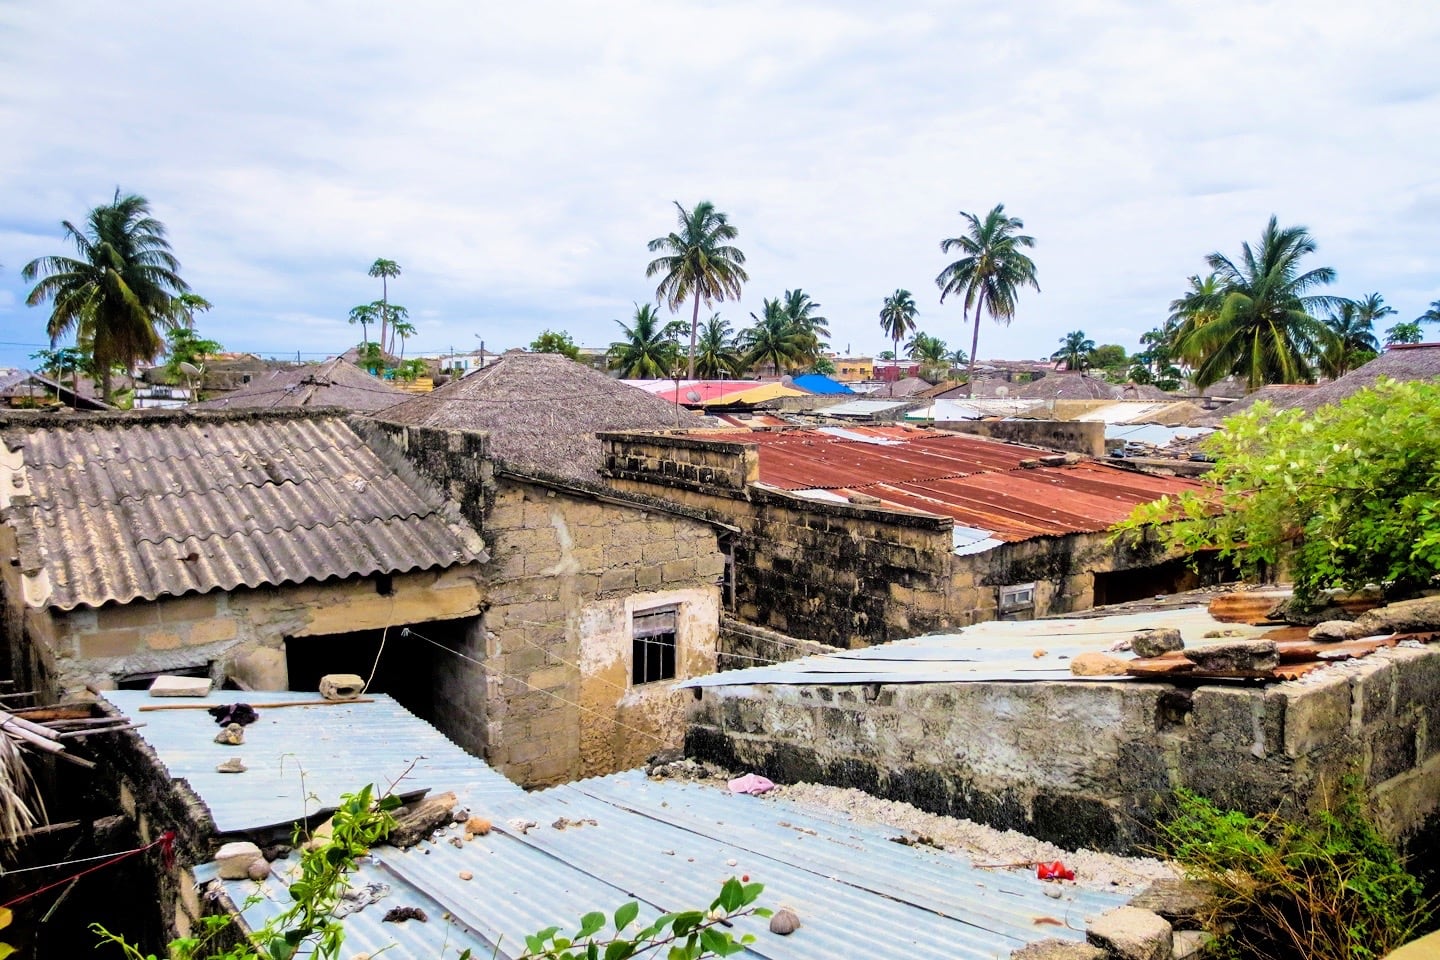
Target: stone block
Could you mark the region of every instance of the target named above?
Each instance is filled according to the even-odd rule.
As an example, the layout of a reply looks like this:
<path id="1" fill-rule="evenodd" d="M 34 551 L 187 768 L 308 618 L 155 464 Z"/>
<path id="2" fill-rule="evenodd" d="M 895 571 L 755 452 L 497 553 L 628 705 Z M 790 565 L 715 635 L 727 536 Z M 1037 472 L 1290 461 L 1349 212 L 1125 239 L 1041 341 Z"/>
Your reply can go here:
<path id="1" fill-rule="evenodd" d="M 1105 951 L 1089 944 L 1070 940 L 1047 939 L 1030 944 L 1010 954 L 1011 960 L 1107 960 Z"/>
<path id="2" fill-rule="evenodd" d="M 226 617 L 206 620 L 194 623 L 190 628 L 187 643 L 191 645 L 199 645 L 234 640 L 238 635 L 238 624 L 234 619 Z"/>
<path id="3" fill-rule="evenodd" d="M 1087 942 L 1106 951 L 1107 955 L 1115 960 L 1170 960 L 1173 947 L 1173 932 L 1170 924 L 1157 914 L 1147 910 L 1127 906 L 1108 911 L 1089 924 L 1087 931 Z"/>
<path id="4" fill-rule="evenodd" d="M 601 576 L 600 585 L 601 594 L 609 593 L 634 592 L 636 579 L 634 570 L 622 569 L 605 571 Z"/>
<path id="5" fill-rule="evenodd" d="M 1307 684 L 1290 683 L 1272 689 L 1266 696 L 1266 701 L 1279 701 L 1283 706 L 1283 747 L 1289 757 L 1299 757 L 1330 745 L 1348 733 L 1351 717 L 1351 692 L 1349 678 L 1343 675 L 1325 679 L 1321 683 Z"/>
<path id="6" fill-rule="evenodd" d="M 165 675 L 154 678 L 149 689 L 149 697 L 205 697 L 210 693 L 212 682 L 209 677 L 190 677 Z"/>
<path id="7" fill-rule="evenodd" d="M 1393 664 L 1373 658 L 1367 658 L 1354 667 L 1350 679 L 1352 690 L 1352 731 L 1358 733 L 1361 728 L 1393 716 L 1394 712 L 1396 670 Z"/>
<path id="8" fill-rule="evenodd" d="M 1137 631 L 1132 638 L 1132 649 L 1137 657 L 1146 658 L 1157 657 L 1168 652 L 1184 649 L 1184 643 L 1179 630 L 1171 628 L 1153 628 Z"/>
<path id="9" fill-rule="evenodd" d="M 1419 759 L 1417 750 L 1418 720 L 1412 717 L 1407 720 L 1399 720 L 1373 729 L 1366 734 L 1370 755 L 1370 762 L 1366 785 L 1372 786 L 1392 778 L 1414 767 Z"/>
<path id="10" fill-rule="evenodd" d="M 1262 690 L 1213 686 L 1196 688 L 1192 700 L 1192 722 L 1197 738 L 1215 747 L 1223 747 L 1261 759 L 1283 748 L 1285 698 L 1268 699 Z"/>
<path id="11" fill-rule="evenodd" d="M 1181 879 L 1161 879 L 1153 882 L 1130 902 L 1130 906 L 1154 912 L 1169 921 L 1175 930 L 1199 930 L 1214 905 L 1216 890 L 1209 885 L 1198 881 Z"/>
<path id="12" fill-rule="evenodd" d="M 169 631 L 148 632 L 145 636 L 146 645 L 152 650 L 165 650 L 176 649 L 182 645 L 182 639 L 179 634 Z"/>
<path id="13" fill-rule="evenodd" d="M 319 684 L 319 692 L 326 700 L 341 701 L 356 699 L 365 689 L 365 679 L 356 674 L 326 674 L 321 677 Z"/>
<path id="14" fill-rule="evenodd" d="M 137 627 L 159 626 L 159 604 L 150 602 L 138 601 L 127 604 L 102 608 L 97 611 L 97 628 L 102 631 Z"/>
<path id="15" fill-rule="evenodd" d="M 1432 756 L 1418 767 L 1376 786 L 1372 792 L 1377 823 L 1383 833 L 1392 840 L 1412 835 L 1430 817 L 1440 810 L 1440 756 Z"/>
<path id="16" fill-rule="evenodd" d="M 1243 640 L 1224 643 L 1219 643 L 1188 649 L 1187 656 L 1195 665 L 1197 673 L 1215 676 L 1236 677 L 1268 677 L 1279 664 L 1278 651 L 1273 640 Z"/>
<path id="17" fill-rule="evenodd" d="M 223 844 L 215 856 L 218 872 L 220 879 L 248 879 L 250 866 L 257 861 L 263 861 L 263 854 L 256 844 L 246 841 L 237 841 Z"/>
<path id="18" fill-rule="evenodd" d="M 660 586 L 662 579 L 660 568 L 655 566 L 646 566 L 634 570 L 635 581 L 637 588 L 641 590 L 649 590 Z"/>
<path id="19" fill-rule="evenodd" d="M 135 628 L 101 630 L 91 634 L 82 634 L 77 639 L 78 656 L 82 659 L 103 658 L 117 658 L 131 656 L 143 650 L 140 631 Z"/>
<path id="20" fill-rule="evenodd" d="M 218 608 L 217 594 L 211 593 L 168 599 L 157 603 L 159 618 L 162 623 L 171 624 L 210 619 L 216 616 Z"/>
<path id="21" fill-rule="evenodd" d="M 239 654 L 229 665 L 227 673 L 250 689 L 260 691 L 283 691 L 289 688 L 288 668 L 285 651 L 271 647 L 258 647 Z"/>
<path id="22" fill-rule="evenodd" d="M 687 582 L 695 578 L 695 565 L 692 559 L 679 559 L 665 562 L 661 566 L 662 578 L 666 583 Z"/>
<path id="23" fill-rule="evenodd" d="M 1428 731 L 1427 753 L 1440 752 L 1440 651 L 1431 646 L 1423 650 L 1403 651 L 1414 655 L 1395 661 L 1396 675 L 1395 708 L 1397 716 L 1403 716 L 1410 712 L 1417 711 L 1426 718 Z"/>

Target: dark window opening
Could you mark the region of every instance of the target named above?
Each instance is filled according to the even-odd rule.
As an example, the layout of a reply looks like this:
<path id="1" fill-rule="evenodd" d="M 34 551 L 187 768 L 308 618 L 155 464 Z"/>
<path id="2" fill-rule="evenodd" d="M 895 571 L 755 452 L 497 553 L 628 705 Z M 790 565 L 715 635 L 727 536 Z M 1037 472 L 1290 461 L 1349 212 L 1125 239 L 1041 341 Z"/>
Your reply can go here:
<path id="1" fill-rule="evenodd" d="M 632 642 L 632 683 L 637 685 L 672 679 L 676 677 L 676 649 L 678 610 L 675 606 L 634 613 L 633 619 Z"/>
<path id="2" fill-rule="evenodd" d="M 1111 605 L 1178 593 L 1236 580 L 1238 576 L 1234 566 L 1209 555 L 1199 555 L 1189 560 L 1177 559 L 1146 567 L 1094 574 L 1094 606 Z"/>
<path id="3" fill-rule="evenodd" d="M 452 651 L 460 650 L 476 620 L 473 618 L 408 625 L 415 635 L 402 636 L 403 624 L 397 624 L 386 630 L 367 630 L 320 636 L 286 637 L 285 646 L 290 690 L 316 692 L 322 675 L 337 673 L 352 673 L 368 679 L 375 672 L 366 692 L 388 694 L 408 710 L 432 724 L 437 722 L 437 687 L 441 678 L 451 675 L 463 664 Z M 442 649 L 421 639 L 421 635 L 441 645 Z M 382 634 L 385 646 L 381 654 Z"/>
<path id="4" fill-rule="evenodd" d="M 116 682 L 119 689 L 126 690 L 148 690 L 154 680 L 160 676 L 175 676 L 207 678 L 211 676 L 211 663 L 202 664 L 165 670 L 135 673 L 124 675 L 118 678 Z"/>

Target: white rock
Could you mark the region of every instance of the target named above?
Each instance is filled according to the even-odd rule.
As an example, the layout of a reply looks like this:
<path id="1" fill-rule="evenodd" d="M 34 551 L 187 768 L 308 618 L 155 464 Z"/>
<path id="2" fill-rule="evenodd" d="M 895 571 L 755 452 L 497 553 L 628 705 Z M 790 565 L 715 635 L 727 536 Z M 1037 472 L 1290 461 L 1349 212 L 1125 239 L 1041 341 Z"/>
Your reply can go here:
<path id="1" fill-rule="evenodd" d="M 1087 929 L 1087 942 L 1104 950 L 1115 960 L 1170 960 L 1173 947 L 1173 933 L 1171 925 L 1157 914 L 1147 910 L 1127 906 L 1110 910 L 1094 920 Z"/>
<path id="2" fill-rule="evenodd" d="M 162 675 L 153 680 L 148 692 L 150 697 L 205 697 L 210 693 L 212 682 L 208 677 L 194 677 Z"/>
<path id="3" fill-rule="evenodd" d="M 235 841 L 222 845 L 215 858 L 218 869 L 218 874 L 221 879 L 248 879 L 250 866 L 257 860 L 263 860 L 263 854 L 256 844 L 246 841 Z"/>

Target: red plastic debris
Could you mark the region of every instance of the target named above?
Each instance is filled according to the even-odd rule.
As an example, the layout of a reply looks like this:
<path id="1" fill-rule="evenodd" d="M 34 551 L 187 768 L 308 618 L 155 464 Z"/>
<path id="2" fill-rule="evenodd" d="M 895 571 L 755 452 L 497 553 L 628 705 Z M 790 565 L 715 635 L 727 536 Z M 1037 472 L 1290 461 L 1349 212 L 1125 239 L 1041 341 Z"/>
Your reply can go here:
<path id="1" fill-rule="evenodd" d="M 1041 880 L 1075 880 L 1075 873 L 1066 867 L 1060 860 L 1048 863 L 1041 862 L 1037 864 L 1037 877 Z"/>

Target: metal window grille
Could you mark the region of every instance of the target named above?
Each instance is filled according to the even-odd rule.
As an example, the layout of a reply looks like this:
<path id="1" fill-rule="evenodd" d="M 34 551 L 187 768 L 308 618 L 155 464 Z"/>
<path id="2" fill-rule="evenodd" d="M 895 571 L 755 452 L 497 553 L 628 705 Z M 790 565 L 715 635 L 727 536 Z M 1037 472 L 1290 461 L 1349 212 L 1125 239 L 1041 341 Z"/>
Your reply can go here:
<path id="1" fill-rule="evenodd" d="M 678 610 L 675 606 L 635 613 L 633 618 L 632 641 L 632 683 L 637 685 L 672 679 L 676 676 L 676 649 Z"/>

